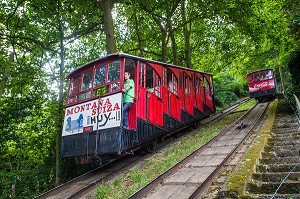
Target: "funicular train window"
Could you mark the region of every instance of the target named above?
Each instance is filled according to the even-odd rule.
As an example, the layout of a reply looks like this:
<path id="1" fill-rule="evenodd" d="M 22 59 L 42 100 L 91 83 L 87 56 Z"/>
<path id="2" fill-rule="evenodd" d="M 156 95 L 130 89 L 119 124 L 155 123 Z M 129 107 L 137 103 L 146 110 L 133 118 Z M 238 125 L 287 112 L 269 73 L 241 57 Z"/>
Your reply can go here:
<path id="1" fill-rule="evenodd" d="M 182 88 L 183 78 L 181 73 L 179 73 L 179 84 L 180 88 Z"/>
<path id="2" fill-rule="evenodd" d="M 150 65 L 147 64 L 146 67 L 146 87 L 147 91 L 154 93 L 156 96 L 161 97 L 160 87 L 161 81 L 160 77 L 159 76 Z"/>
<path id="3" fill-rule="evenodd" d="M 273 73 L 272 70 L 268 70 L 267 72 L 266 70 L 266 78 L 271 79 L 273 77 Z"/>
<path id="4" fill-rule="evenodd" d="M 195 85 L 196 93 L 200 93 L 201 92 L 200 87 L 200 80 L 197 75 L 196 77 L 195 75 Z"/>
<path id="5" fill-rule="evenodd" d="M 191 90 L 190 85 L 191 87 L 190 81 L 191 83 L 191 79 L 188 77 L 190 76 L 184 75 L 185 89 L 184 89 L 186 94 L 190 94 Z"/>
<path id="6" fill-rule="evenodd" d="M 79 101 L 90 98 L 91 96 L 91 92 L 90 91 L 88 92 L 79 94 L 78 98 L 78 102 Z"/>
<path id="7" fill-rule="evenodd" d="M 173 90 L 174 94 L 178 95 L 178 81 L 177 77 L 173 74 L 172 73 L 173 79 Z"/>
<path id="8" fill-rule="evenodd" d="M 69 99 L 68 103 L 72 103 L 76 101 L 77 100 L 77 96 L 80 91 L 80 88 L 81 76 L 76 76 L 78 77 L 75 77 L 71 80 L 69 94 Z"/>
<path id="9" fill-rule="evenodd" d="M 168 84 L 170 91 L 170 92 L 175 93 L 173 94 L 178 95 L 178 80 L 176 76 L 174 74 L 169 68 L 167 71 L 167 74 Z"/>
<path id="10" fill-rule="evenodd" d="M 252 82 L 253 80 L 253 75 L 249 75 L 247 76 L 248 82 Z"/>
<path id="11" fill-rule="evenodd" d="M 111 89 L 112 91 L 116 91 L 116 90 L 120 89 L 120 82 L 114 82 L 113 84 L 112 82 Z"/>
<path id="12" fill-rule="evenodd" d="M 120 89 L 120 60 L 119 60 L 103 65 L 100 66 L 95 69 L 95 73 L 94 86 L 93 96 L 98 96 L 106 94 L 110 92 L 116 91 Z"/>
<path id="13" fill-rule="evenodd" d="M 105 83 L 106 71 L 106 66 L 104 65 L 101 66 L 96 68 L 95 72 L 95 76 L 94 85 L 95 86 L 101 85 Z"/>
<path id="14" fill-rule="evenodd" d="M 81 88 L 81 93 L 78 95 L 77 100 L 78 101 L 79 101 L 90 98 L 91 96 L 91 91 L 88 89 L 92 88 L 92 79 L 93 71 L 91 70 L 89 71 L 84 73 L 83 76 Z"/>
<path id="15" fill-rule="evenodd" d="M 204 82 L 204 86 L 205 90 L 210 92 L 211 91 L 209 82 L 208 81 L 206 78 L 206 77 L 203 78 Z"/>
<path id="16" fill-rule="evenodd" d="M 146 88 L 146 71 L 145 73 L 146 69 L 146 65 L 145 63 L 141 63 L 140 65 L 139 80 L 139 85 L 145 88 Z"/>
<path id="17" fill-rule="evenodd" d="M 255 73 L 253 76 L 254 78 L 253 79 L 257 81 L 258 79 L 259 81 L 260 75 L 259 77 L 259 73 Z"/>
<path id="18" fill-rule="evenodd" d="M 95 69 L 95 76 L 94 83 L 94 87 L 102 86 L 98 88 L 93 91 L 93 96 L 98 96 L 103 95 L 109 92 L 109 85 L 101 86 L 102 85 L 107 83 L 106 73 L 107 69 L 106 65 L 101 65 Z"/>
<path id="19" fill-rule="evenodd" d="M 83 91 L 88 89 L 92 87 L 92 77 L 93 71 L 91 71 L 93 70 L 89 71 L 85 73 L 84 72 L 83 78 L 81 90 Z"/>
<path id="20" fill-rule="evenodd" d="M 108 82 L 110 82 L 117 81 L 117 82 L 112 83 L 111 87 L 111 91 L 115 91 L 119 89 L 120 89 L 120 83 L 119 81 L 116 80 L 120 80 L 120 61 L 118 60 L 114 62 L 113 62 L 108 65 Z"/>
<path id="21" fill-rule="evenodd" d="M 120 61 L 118 60 L 119 61 L 115 61 L 109 64 L 108 65 L 108 82 L 110 82 L 115 81 L 120 79 Z"/>
<path id="22" fill-rule="evenodd" d="M 109 86 L 107 85 L 104 86 L 99 88 L 93 91 L 93 96 L 98 96 L 106 94 L 109 92 Z"/>
<path id="23" fill-rule="evenodd" d="M 260 74 L 260 79 L 263 80 L 264 80 L 266 76 L 266 72 L 265 71 L 261 71 Z"/>
<path id="24" fill-rule="evenodd" d="M 161 80 L 157 73 L 155 71 L 154 75 L 155 83 L 154 87 L 154 91 L 156 96 L 161 97 L 160 84 L 161 86 Z"/>
<path id="25" fill-rule="evenodd" d="M 165 88 L 167 85 L 167 68 L 165 67 L 163 67 L 162 81 L 162 84 Z"/>
<path id="26" fill-rule="evenodd" d="M 125 71 L 129 72 L 130 76 L 130 79 L 133 79 L 135 82 L 135 66 L 137 65 L 136 61 L 132 59 L 126 58 L 125 61 Z"/>

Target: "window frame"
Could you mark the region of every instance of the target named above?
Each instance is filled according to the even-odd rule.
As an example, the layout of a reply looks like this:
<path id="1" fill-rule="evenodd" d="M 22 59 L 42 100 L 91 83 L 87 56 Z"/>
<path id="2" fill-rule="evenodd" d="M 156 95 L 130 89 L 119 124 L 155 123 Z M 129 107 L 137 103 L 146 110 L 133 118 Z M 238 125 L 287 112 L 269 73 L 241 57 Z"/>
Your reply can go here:
<path id="1" fill-rule="evenodd" d="M 122 77 L 123 58 L 119 58 L 117 59 L 109 60 L 104 62 L 94 63 L 88 66 L 83 70 L 77 72 L 70 78 L 69 89 L 68 87 L 67 105 L 70 105 L 84 102 L 85 101 L 96 98 L 96 97 L 109 95 L 121 91 L 122 83 Z M 119 62 L 119 68 L 118 72 L 119 74 L 119 79 L 115 79 L 112 81 L 108 81 L 109 67 L 110 63 L 111 64 L 115 62 Z M 100 67 L 105 67 L 105 75 L 104 82 L 103 84 L 95 85 L 96 74 L 97 70 Z M 84 90 L 82 90 L 84 75 L 89 72 L 91 72 L 92 70 L 91 87 Z M 77 83 L 79 84 L 79 88 L 76 93 L 72 92 L 71 88 L 74 83 L 75 78 L 80 81 Z M 101 89 L 108 89 L 103 93 L 96 94 L 98 93 L 96 92 Z M 113 90 L 113 84 L 115 84 L 118 83 L 119 85 L 117 89 Z M 81 94 L 83 99 L 79 99 Z"/>

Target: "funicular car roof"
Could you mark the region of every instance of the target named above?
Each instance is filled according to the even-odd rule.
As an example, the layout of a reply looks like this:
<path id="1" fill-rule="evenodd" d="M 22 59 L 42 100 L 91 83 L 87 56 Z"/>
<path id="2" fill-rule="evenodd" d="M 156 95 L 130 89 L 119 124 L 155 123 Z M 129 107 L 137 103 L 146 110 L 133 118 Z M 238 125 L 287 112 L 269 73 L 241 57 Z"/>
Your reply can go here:
<path id="1" fill-rule="evenodd" d="M 156 61 L 149 59 L 136 56 L 127 54 L 125 53 L 113 53 L 115 54 L 110 54 L 99 58 L 91 61 L 82 65 L 78 67 L 68 74 L 66 78 L 71 78 L 72 75 L 82 70 L 89 65 L 95 62 L 104 61 L 108 60 L 112 58 L 117 57 L 121 58 L 122 57 L 127 58 L 136 59 L 147 62 L 150 62 L 162 65 L 169 66 L 181 69 L 195 72 L 199 72 L 213 76 L 212 74 L 205 72 L 200 71 L 193 69 L 187 68 L 180 66 L 175 65 L 167 63 L 159 62 L 161 61 Z"/>
<path id="2" fill-rule="evenodd" d="M 251 72 L 246 75 L 246 76 L 257 73 L 263 71 L 270 70 L 274 71 L 273 70 L 272 68 L 265 68 L 267 69 L 262 69 Z"/>

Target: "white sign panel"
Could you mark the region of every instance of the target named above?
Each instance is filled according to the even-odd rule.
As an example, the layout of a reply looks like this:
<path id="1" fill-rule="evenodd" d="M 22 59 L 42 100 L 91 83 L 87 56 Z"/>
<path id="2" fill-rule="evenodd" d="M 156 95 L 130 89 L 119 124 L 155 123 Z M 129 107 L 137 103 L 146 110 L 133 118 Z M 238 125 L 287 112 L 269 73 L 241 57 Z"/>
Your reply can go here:
<path id="1" fill-rule="evenodd" d="M 91 101 L 79 104 L 66 108 L 66 111 L 64 121 L 64 125 L 63 129 L 62 136 L 65 136 L 82 133 L 83 132 L 83 128 L 89 126 L 93 126 L 93 131 L 97 130 L 97 125 L 99 130 L 101 129 L 105 129 L 120 126 L 121 118 L 121 113 L 122 93 L 119 93 L 112 95 Z"/>

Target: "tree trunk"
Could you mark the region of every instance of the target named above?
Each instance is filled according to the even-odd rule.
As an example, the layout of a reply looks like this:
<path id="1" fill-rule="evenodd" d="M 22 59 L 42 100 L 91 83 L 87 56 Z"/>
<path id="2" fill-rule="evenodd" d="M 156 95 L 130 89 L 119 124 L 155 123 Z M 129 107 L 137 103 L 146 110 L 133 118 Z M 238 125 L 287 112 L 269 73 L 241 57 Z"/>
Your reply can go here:
<path id="1" fill-rule="evenodd" d="M 190 37 L 190 32 L 187 27 L 186 17 L 185 12 L 185 1 L 183 0 L 181 3 L 181 11 L 183 26 L 183 30 L 185 45 L 185 53 L 186 67 L 188 68 L 192 68 L 191 59 L 191 54 Z"/>
<path id="2" fill-rule="evenodd" d="M 172 45 L 173 62 L 174 65 L 178 65 L 177 49 L 177 46 L 173 30 L 172 25 L 172 23 L 170 17 L 171 16 L 167 17 L 168 31 L 169 34 L 171 39 Z"/>
<path id="3" fill-rule="evenodd" d="M 56 143 L 56 177 L 55 184 L 57 187 L 60 183 L 60 158 L 61 160 L 60 153 L 61 142 L 62 130 L 62 123 L 64 115 L 63 97 L 64 89 L 64 43 L 63 45 L 64 37 L 64 33 L 63 26 L 60 19 L 60 14 L 59 14 L 58 15 L 58 21 L 60 37 L 60 50 L 59 54 L 60 60 L 59 81 L 59 88 L 58 105 L 57 115 L 58 114 L 57 120 L 57 124 Z M 58 14 L 60 9 L 60 3 L 59 2 L 58 5 Z"/>
<path id="4" fill-rule="evenodd" d="M 280 77 L 282 86 L 282 89 L 284 97 L 286 97 L 285 85 L 284 82 L 284 77 L 281 66 L 280 59 L 280 51 L 278 50 L 277 60 L 278 64 Z"/>
<path id="5" fill-rule="evenodd" d="M 134 14 L 135 20 L 135 27 L 137 35 L 138 41 L 139 56 L 142 57 L 143 57 L 143 43 L 140 30 L 139 31 L 138 19 L 136 14 Z"/>
<path id="6" fill-rule="evenodd" d="M 167 31 L 165 27 L 164 29 L 164 27 L 159 20 L 159 19 L 156 18 L 156 16 L 152 15 L 154 20 L 160 29 L 161 33 L 162 37 L 161 35 L 161 39 L 162 45 L 161 43 L 162 51 L 161 60 L 162 62 L 166 62 L 167 60 Z"/>
<path id="7" fill-rule="evenodd" d="M 111 1 L 112 0 L 102 0 L 103 19 L 103 25 L 104 31 L 106 35 L 106 44 L 107 54 L 117 53 L 116 52 L 116 45 L 114 33 L 114 26 L 111 11 L 113 4 Z"/>

